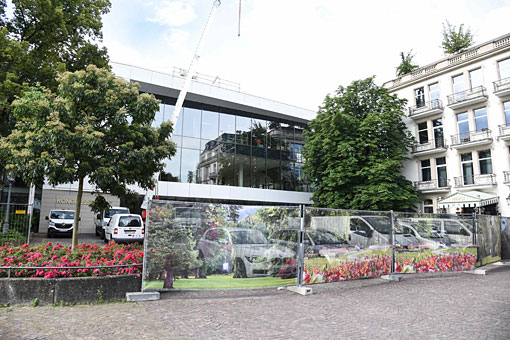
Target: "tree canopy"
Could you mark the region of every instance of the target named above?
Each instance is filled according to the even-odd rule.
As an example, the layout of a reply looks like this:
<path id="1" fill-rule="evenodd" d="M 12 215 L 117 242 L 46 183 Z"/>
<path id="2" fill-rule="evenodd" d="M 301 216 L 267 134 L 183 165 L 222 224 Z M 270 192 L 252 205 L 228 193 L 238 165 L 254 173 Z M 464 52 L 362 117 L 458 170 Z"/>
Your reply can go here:
<path id="1" fill-rule="evenodd" d="M 412 184 L 399 171 L 413 140 L 402 120 L 406 100 L 390 94 L 385 88 L 377 86 L 371 77 L 366 79 L 355 81 L 347 87 L 340 86 L 334 96 L 327 96 L 316 117 L 309 124 L 311 130 L 305 132 L 306 142 L 303 152 L 306 160 L 304 171 L 315 187 L 313 198 L 315 205 L 321 207 L 366 210 L 392 210 L 409 211 L 417 201 L 417 196 Z"/>
<path id="2" fill-rule="evenodd" d="M 401 62 L 397 68 L 396 69 L 396 75 L 399 77 L 409 73 L 413 71 L 419 67 L 418 65 L 414 64 L 413 64 L 412 60 L 414 56 L 411 49 L 405 56 L 403 51 L 400 54 L 401 58 Z"/>
<path id="3" fill-rule="evenodd" d="M 73 71 L 84 69 L 88 64 L 93 64 L 99 67 L 108 67 L 108 58 L 106 48 L 101 48 L 95 43 L 102 38 L 102 28 L 101 15 L 108 13 L 110 6 L 110 0 L 54 0 L 50 1 L 16 0 L 11 1 L 12 13 L 8 18 L 5 14 L 7 5 L 6 0 L 0 0 L 0 136 L 8 135 L 16 122 L 12 119 L 12 109 L 11 104 L 15 97 L 21 95 L 27 86 L 34 86 L 39 83 L 55 92 L 57 85 L 57 73 L 65 71 Z"/>
<path id="4" fill-rule="evenodd" d="M 32 87 L 20 98 L 14 102 L 14 116 L 17 122 L 14 130 L 9 136 L 0 139 L 0 148 L 6 152 L 7 169 L 12 169 L 28 183 L 42 184 L 45 179 L 52 185 L 75 182 L 79 184 L 77 196 L 74 233 L 77 234 L 82 191 L 85 178 L 99 191 L 121 196 L 129 192 L 128 185 L 137 184 L 143 188 L 151 188 L 154 184 L 153 174 L 163 169 L 162 159 L 173 156 L 176 150 L 175 145 L 169 139 L 172 129 L 171 122 L 164 122 L 157 130 L 150 125 L 159 108 L 158 101 L 150 94 L 139 94 L 138 85 L 115 77 L 110 71 L 90 65 L 84 71 L 68 72 L 62 74 L 58 79 L 59 85 L 55 94 L 41 86 Z M 73 245 L 77 243 L 73 234 Z M 100 195 L 97 200 L 103 201 Z"/>
<path id="5" fill-rule="evenodd" d="M 446 20 L 446 26 L 443 22 L 443 29 L 442 33 L 443 35 L 442 46 L 444 53 L 449 55 L 458 53 L 463 52 L 474 44 L 474 37 L 469 27 L 465 31 L 462 23 L 457 30 L 456 25 L 452 25 Z"/>

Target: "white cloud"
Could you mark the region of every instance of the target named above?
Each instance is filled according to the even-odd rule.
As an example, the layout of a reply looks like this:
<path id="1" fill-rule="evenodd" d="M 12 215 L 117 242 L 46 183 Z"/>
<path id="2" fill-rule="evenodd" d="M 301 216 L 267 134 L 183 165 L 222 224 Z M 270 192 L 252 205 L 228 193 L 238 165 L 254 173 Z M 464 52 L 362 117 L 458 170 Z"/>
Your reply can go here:
<path id="1" fill-rule="evenodd" d="M 196 14 L 193 6 L 193 2 L 189 1 L 164 1 L 157 3 L 153 3 L 153 9 L 155 12 L 152 16 L 147 19 L 149 21 L 159 23 L 159 24 L 174 27 L 182 26 L 190 23 L 194 21 L 196 17 Z"/>
<path id="2" fill-rule="evenodd" d="M 189 40 L 190 36 L 190 33 L 181 29 L 170 29 L 170 30 L 166 32 L 163 36 L 162 40 L 164 40 L 170 47 L 175 48 L 183 47 Z"/>

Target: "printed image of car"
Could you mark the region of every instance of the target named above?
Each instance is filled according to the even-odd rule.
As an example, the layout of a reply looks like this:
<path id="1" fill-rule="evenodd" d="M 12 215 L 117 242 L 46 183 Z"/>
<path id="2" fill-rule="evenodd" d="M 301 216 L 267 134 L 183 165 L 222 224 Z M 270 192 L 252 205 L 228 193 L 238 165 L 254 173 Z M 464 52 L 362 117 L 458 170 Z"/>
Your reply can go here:
<path id="1" fill-rule="evenodd" d="M 46 216 L 46 220 L 48 220 L 48 224 L 47 235 L 48 238 L 59 235 L 72 236 L 73 231 L 74 219 L 75 214 L 74 210 L 66 210 L 56 209 L 50 211 L 48 216 Z"/>
<path id="2" fill-rule="evenodd" d="M 304 231 L 304 255 L 320 255 L 326 252 L 330 253 L 335 252 L 342 253 L 353 249 L 346 240 L 337 234 L 331 231 L 322 229 L 309 229 Z M 269 240 L 271 243 L 287 247 L 297 253 L 298 249 L 298 229 L 282 229 L 274 232 L 270 235 Z"/>
<path id="3" fill-rule="evenodd" d="M 239 227 L 237 228 L 214 228 L 208 229 L 197 243 L 197 248 L 199 251 L 199 258 L 205 261 L 211 261 L 218 258 L 218 271 L 225 273 L 234 273 L 234 278 L 248 278 L 253 277 L 266 276 L 270 274 L 272 259 L 279 259 L 283 261 L 295 258 L 295 252 L 285 247 L 273 246 L 259 229 Z"/>
<path id="4" fill-rule="evenodd" d="M 377 216 L 347 216 L 350 220 L 350 224 L 349 243 L 361 249 L 380 247 L 387 247 L 391 245 L 391 231 L 392 227 L 390 218 L 386 216 Z M 395 223 L 395 240 L 397 248 L 408 249 L 418 248 L 423 246 L 423 243 L 412 234 L 405 231 L 402 227 Z"/>
<path id="5" fill-rule="evenodd" d="M 439 234 L 437 226 L 435 229 L 433 224 L 427 228 L 419 227 L 418 222 L 414 222 L 409 220 L 403 220 L 399 219 L 397 223 L 402 226 L 405 232 L 413 235 L 425 246 L 431 249 L 445 248 L 452 247 L 456 247 L 457 245 L 455 240 L 444 234 Z"/>
<path id="6" fill-rule="evenodd" d="M 132 214 L 114 214 L 111 218 L 105 230 L 105 242 L 114 241 L 117 243 L 125 243 L 136 242 L 143 243 L 145 235 L 144 225 L 142 219 L 140 215 Z"/>
<path id="7" fill-rule="evenodd" d="M 474 237 L 473 228 L 469 221 L 451 218 L 410 218 L 401 220 L 411 226 L 416 226 L 415 229 L 420 231 L 424 229 L 428 229 L 436 233 L 440 238 L 444 240 L 445 245 L 455 247 L 467 247 L 475 244 Z"/>

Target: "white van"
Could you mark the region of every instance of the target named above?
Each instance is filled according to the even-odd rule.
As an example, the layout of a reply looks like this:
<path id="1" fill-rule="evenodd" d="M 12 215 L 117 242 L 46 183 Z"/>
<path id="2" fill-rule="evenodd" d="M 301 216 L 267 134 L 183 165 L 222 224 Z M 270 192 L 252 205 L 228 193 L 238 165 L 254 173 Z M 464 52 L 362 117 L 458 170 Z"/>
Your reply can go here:
<path id="1" fill-rule="evenodd" d="M 48 222 L 47 237 L 50 238 L 56 235 L 63 235 L 72 236 L 73 231 L 74 219 L 75 212 L 72 210 L 55 209 L 50 211 L 49 215 L 45 217 Z"/>
<path id="2" fill-rule="evenodd" d="M 116 214 L 128 214 L 130 213 L 129 208 L 123 207 L 111 207 L 110 210 L 99 213 L 95 216 L 95 221 L 94 219 L 95 227 L 95 232 L 96 236 L 101 236 L 102 239 L 106 238 L 105 237 L 105 228 L 106 226 L 109 222 L 111 217 Z"/>
<path id="3" fill-rule="evenodd" d="M 105 229 L 105 242 L 114 241 L 118 243 L 125 242 L 138 242 L 143 243 L 145 234 L 144 231 L 144 227 L 142 219 L 140 215 L 132 214 L 114 214 L 111 218 L 108 224 Z"/>

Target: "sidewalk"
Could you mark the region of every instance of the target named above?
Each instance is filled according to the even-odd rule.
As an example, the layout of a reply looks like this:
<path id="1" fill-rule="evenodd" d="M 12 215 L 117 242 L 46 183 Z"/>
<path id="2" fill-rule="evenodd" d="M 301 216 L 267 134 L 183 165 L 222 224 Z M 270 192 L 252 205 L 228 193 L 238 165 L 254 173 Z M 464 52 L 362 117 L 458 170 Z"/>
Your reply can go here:
<path id="1" fill-rule="evenodd" d="M 92 306 L 88 305 L 69 307 L 17 307 L 0 309 L 0 339 L 10 340 L 97 339 L 180 339 L 414 339 L 510 339 L 510 266 L 501 266 L 492 270 L 486 275 L 475 275 L 460 273 L 406 275 L 402 282 L 390 282 L 379 279 L 359 280 L 312 286 L 316 294 L 309 296 L 296 295 L 285 290 L 268 289 L 225 291 L 173 292 L 163 293 L 161 301 L 136 303 L 112 303 Z"/>

